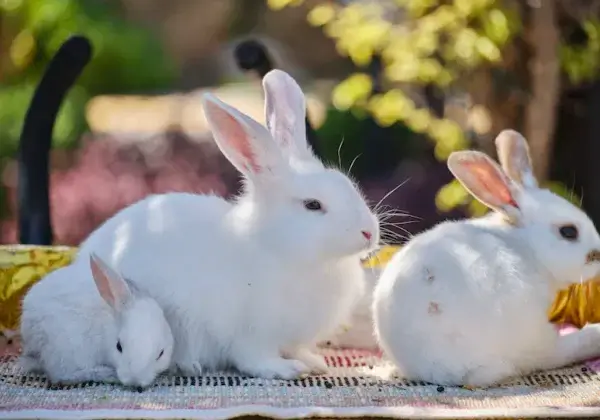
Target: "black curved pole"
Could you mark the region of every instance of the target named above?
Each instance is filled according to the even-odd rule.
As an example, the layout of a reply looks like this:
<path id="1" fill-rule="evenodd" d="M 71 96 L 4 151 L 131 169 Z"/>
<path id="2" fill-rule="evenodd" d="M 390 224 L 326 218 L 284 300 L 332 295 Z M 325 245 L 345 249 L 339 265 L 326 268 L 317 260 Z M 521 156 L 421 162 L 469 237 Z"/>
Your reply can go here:
<path id="1" fill-rule="evenodd" d="M 18 157 L 18 207 L 19 239 L 21 244 L 44 245 L 52 245 L 53 235 L 50 215 L 49 192 L 49 159 L 54 125 L 60 107 L 67 92 L 73 85 L 91 59 L 92 47 L 88 39 L 75 34 L 66 41 L 51 60 L 36 89 L 26 114 L 19 144 Z"/>
<path id="2" fill-rule="evenodd" d="M 272 61 L 264 45 L 260 42 L 254 39 L 250 39 L 242 42 L 236 46 L 234 53 L 236 62 L 239 68 L 246 72 L 256 72 L 262 79 L 273 67 Z M 315 155 L 319 156 L 317 144 L 318 137 L 308 118 L 308 113 L 305 119 L 307 140 Z"/>

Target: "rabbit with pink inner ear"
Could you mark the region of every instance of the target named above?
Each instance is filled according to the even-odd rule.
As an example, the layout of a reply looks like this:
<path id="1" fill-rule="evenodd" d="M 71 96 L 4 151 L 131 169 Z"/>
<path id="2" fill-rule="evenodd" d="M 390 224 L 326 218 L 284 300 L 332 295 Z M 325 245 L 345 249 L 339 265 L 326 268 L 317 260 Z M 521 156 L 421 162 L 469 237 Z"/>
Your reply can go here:
<path id="1" fill-rule="evenodd" d="M 23 311 L 21 321 L 21 333 L 23 344 L 23 354 L 19 363 L 27 370 L 40 370 L 46 372 L 51 381 L 61 383 L 92 381 L 119 381 L 125 385 L 136 386 L 140 390 L 150 385 L 157 375 L 169 368 L 173 345 L 173 336 L 162 311 L 155 301 L 141 292 L 93 254 L 88 260 L 87 270 L 92 278 L 87 277 L 81 281 L 76 277 L 80 275 L 79 267 L 67 266 L 50 273 L 30 289 L 23 300 Z"/>
<path id="2" fill-rule="evenodd" d="M 600 325 L 588 325 L 576 332 L 561 337 L 546 316 L 558 290 L 595 276 L 599 270 L 600 237 L 591 221 L 584 212 L 548 190 L 539 188 L 532 172 L 527 143 L 518 132 L 507 130 L 499 134 L 496 143 L 504 171 L 485 154 L 474 151 L 455 152 L 447 159 L 450 170 L 472 195 L 496 212 L 480 219 L 445 222 L 415 237 L 393 257 L 384 271 L 374 292 L 374 318 L 377 337 L 384 352 L 395 362 L 399 374 L 410 379 L 448 385 L 490 386 L 508 378 L 540 370 L 556 368 L 600 356 Z"/>
<path id="3" fill-rule="evenodd" d="M 351 180 L 338 170 L 326 166 L 313 155 L 306 141 L 304 95 L 294 79 L 280 70 L 273 70 L 263 78 L 267 128 L 208 93 L 203 97 L 204 111 L 218 148 L 244 176 L 244 191 L 232 203 L 216 196 L 178 193 L 151 196 L 121 211 L 98 228 L 80 247 L 78 260 L 85 259 L 90 252 L 96 252 L 132 279 L 155 298 L 164 309 L 175 336 L 174 364 L 187 375 L 232 365 L 244 373 L 265 378 L 295 378 L 302 374 L 326 372 L 326 362 L 313 351 L 320 337 L 327 336 L 348 319 L 364 288 L 364 274 L 360 258 L 377 246 L 379 239 L 378 221 Z"/>

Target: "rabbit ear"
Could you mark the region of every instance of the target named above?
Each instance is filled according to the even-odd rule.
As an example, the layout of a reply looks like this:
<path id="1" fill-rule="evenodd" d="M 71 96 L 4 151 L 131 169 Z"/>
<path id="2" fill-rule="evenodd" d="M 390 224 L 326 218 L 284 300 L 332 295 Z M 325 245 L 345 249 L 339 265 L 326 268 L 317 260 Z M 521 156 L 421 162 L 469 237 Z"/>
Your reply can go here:
<path id="1" fill-rule="evenodd" d="M 306 160 L 315 158 L 307 142 L 306 133 L 306 107 L 305 96 L 297 82 L 286 72 L 275 69 L 267 73 L 263 79 L 263 87 L 265 94 L 265 104 L 266 124 L 272 136 L 279 145 L 281 149 L 298 158 Z"/>
<path id="2" fill-rule="evenodd" d="M 531 159 L 527 142 L 525 138 L 519 133 L 513 130 L 504 130 L 496 137 L 495 141 L 499 160 L 502 167 L 508 176 L 513 180 L 526 188 L 537 188 L 538 184 L 533 173 Z"/>
<path id="3" fill-rule="evenodd" d="M 117 311 L 119 311 L 131 296 L 131 292 L 124 279 L 112 269 L 102 260 L 96 254 L 92 253 L 90 256 L 90 265 L 92 273 L 97 288 L 101 296 L 107 304 Z"/>
<path id="4" fill-rule="evenodd" d="M 203 99 L 204 112 L 218 147 L 224 155 L 241 173 L 250 178 L 266 174 L 271 174 L 282 167 L 284 162 L 279 149 L 272 139 L 268 131 L 260 124 L 236 109 L 226 104 L 211 94 L 204 94 Z"/>
<path id="5" fill-rule="evenodd" d="M 483 153 L 475 151 L 462 151 L 458 152 L 454 152 L 449 156 L 447 164 L 450 170 L 457 180 L 476 198 L 488 207 L 506 214 L 511 218 L 520 217 L 520 210 L 515 197 L 516 188 L 512 181 L 506 176 L 498 165 L 493 160 Z"/>

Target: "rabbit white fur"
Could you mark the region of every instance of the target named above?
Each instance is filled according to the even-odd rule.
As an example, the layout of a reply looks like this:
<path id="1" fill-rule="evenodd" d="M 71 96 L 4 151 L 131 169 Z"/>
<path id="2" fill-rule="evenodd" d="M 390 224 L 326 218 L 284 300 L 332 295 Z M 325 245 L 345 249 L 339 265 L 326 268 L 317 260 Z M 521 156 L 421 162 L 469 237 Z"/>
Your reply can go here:
<path id="1" fill-rule="evenodd" d="M 33 286 L 24 297 L 21 324 L 21 332 L 23 343 L 23 355 L 20 361 L 22 366 L 29 370 L 44 370 L 52 382 L 65 383 L 88 381 L 119 381 L 125 385 L 143 388 L 151 384 L 157 375 L 169 367 L 174 341 L 170 328 L 161 309 L 155 301 L 139 291 L 93 254 L 89 259 L 93 278 L 86 277 L 84 281 L 76 281 L 80 271 L 71 265 L 55 270 Z"/>
<path id="2" fill-rule="evenodd" d="M 378 344 L 374 332 L 372 311 L 373 293 L 377 281 L 381 273 L 380 269 L 365 269 L 365 291 L 352 312 L 352 316 L 347 324 L 340 326 L 334 334 L 326 338 L 320 345 L 324 347 L 341 348 L 348 348 L 372 350 L 378 350 Z"/>
<path id="3" fill-rule="evenodd" d="M 596 275 L 600 266 L 596 256 L 600 246 L 600 238 L 591 220 L 580 210 L 564 199 L 538 186 L 532 172 L 527 141 L 517 132 L 505 129 L 495 140 L 505 172 L 491 159 L 482 153 L 473 151 L 454 152 L 447 161 L 452 173 L 472 194 L 497 213 L 479 219 L 445 222 L 415 237 L 392 258 L 379 281 L 374 294 L 374 318 L 377 337 L 384 352 L 395 362 L 399 374 L 410 379 L 448 385 L 489 386 L 511 377 L 535 371 L 559 367 L 600 355 L 600 330 L 598 325 L 587 325 L 582 330 L 563 336 L 548 322 L 547 313 L 558 290 Z"/>
<path id="4" fill-rule="evenodd" d="M 353 183 L 342 172 L 324 166 L 312 153 L 306 141 L 304 95 L 294 80 L 283 71 L 273 70 L 262 80 L 266 96 L 266 117 L 268 129 L 207 93 L 203 100 L 205 114 L 219 149 L 244 176 L 245 184 L 243 194 L 232 203 L 215 196 L 175 193 L 151 196 L 121 211 L 98 228 L 81 246 L 78 258 L 85 258 L 93 250 L 135 281 L 161 304 L 174 332 L 175 340 L 174 363 L 187 375 L 231 365 L 248 374 L 268 378 L 293 378 L 309 372 L 325 372 L 325 361 L 311 350 L 320 338 L 348 320 L 352 308 L 363 293 L 364 281 L 360 258 L 379 242 L 378 221 Z"/>

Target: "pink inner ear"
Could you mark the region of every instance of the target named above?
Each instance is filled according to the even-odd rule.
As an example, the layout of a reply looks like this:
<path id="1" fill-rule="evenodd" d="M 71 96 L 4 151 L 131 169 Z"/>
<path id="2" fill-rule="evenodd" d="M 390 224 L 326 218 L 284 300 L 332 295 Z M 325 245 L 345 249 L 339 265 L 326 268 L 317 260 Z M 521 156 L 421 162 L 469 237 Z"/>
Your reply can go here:
<path id="1" fill-rule="evenodd" d="M 110 287 L 109 280 L 105 272 L 99 267 L 97 262 L 92 258 L 90 262 L 91 271 L 98 290 L 101 296 L 110 306 L 114 308 L 116 303 L 114 294 Z"/>
<path id="2" fill-rule="evenodd" d="M 248 135 L 239 122 L 233 117 L 227 113 L 219 109 L 219 114 L 222 121 L 221 127 L 226 127 L 223 133 L 230 146 L 235 149 L 242 158 L 247 169 L 255 173 L 259 173 L 261 169 L 257 162 L 256 156 L 250 144 Z"/>
<path id="3" fill-rule="evenodd" d="M 518 204 L 515 201 L 508 187 L 506 180 L 495 170 L 490 170 L 487 163 L 482 164 L 476 161 L 466 161 L 462 163 L 471 173 L 475 174 L 476 178 L 483 188 L 489 192 L 504 204 L 519 208 Z"/>

